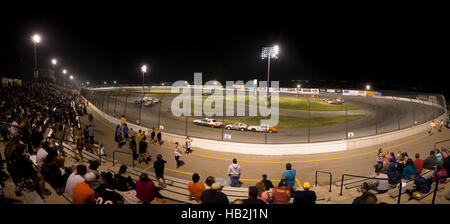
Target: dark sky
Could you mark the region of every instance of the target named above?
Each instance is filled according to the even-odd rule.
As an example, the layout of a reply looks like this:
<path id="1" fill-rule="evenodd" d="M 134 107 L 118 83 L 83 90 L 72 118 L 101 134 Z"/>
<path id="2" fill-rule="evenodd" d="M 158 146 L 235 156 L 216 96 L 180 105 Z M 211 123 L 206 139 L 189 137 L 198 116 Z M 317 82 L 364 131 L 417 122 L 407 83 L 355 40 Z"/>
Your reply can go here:
<path id="1" fill-rule="evenodd" d="M 31 77 L 34 60 L 33 47 L 30 37 L 35 32 L 40 33 L 44 41 L 38 46 L 38 62 L 41 67 L 48 66 L 52 57 L 58 58 L 59 64 L 84 81 L 99 82 L 117 80 L 122 83 L 141 83 L 140 65 L 145 62 L 151 66 L 146 78 L 156 82 L 183 80 L 192 81 L 194 72 L 203 72 L 204 80 L 230 81 L 266 78 L 267 62 L 260 59 L 261 47 L 278 44 L 280 48 L 279 58 L 271 62 L 271 80 L 309 79 L 350 80 L 371 80 L 375 82 L 400 82 L 405 79 L 419 82 L 448 74 L 448 18 L 438 11 L 438 7 L 429 10 L 420 6 L 411 10 L 403 6 L 374 8 L 367 6 L 356 9 L 345 6 L 341 9 L 330 6 L 326 8 L 318 7 L 311 9 L 289 4 L 249 6 L 233 5 L 229 6 L 211 5 L 200 7 L 188 5 L 175 8 L 168 6 L 162 7 L 138 3 L 109 7 L 112 2 L 96 5 L 70 5 L 53 7 L 49 4 L 38 8 L 29 5 L 27 9 L 12 7 L 10 12 L 1 16 L 0 59 L 0 75 L 15 74 Z"/>

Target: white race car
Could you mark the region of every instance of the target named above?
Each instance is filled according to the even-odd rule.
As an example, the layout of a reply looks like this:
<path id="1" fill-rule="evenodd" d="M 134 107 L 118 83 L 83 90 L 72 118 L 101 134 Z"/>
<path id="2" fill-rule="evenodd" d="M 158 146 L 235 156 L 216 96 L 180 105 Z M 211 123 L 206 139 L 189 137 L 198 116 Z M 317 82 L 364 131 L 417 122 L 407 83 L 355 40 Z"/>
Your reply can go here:
<path id="1" fill-rule="evenodd" d="M 204 118 L 206 119 L 198 120 L 194 120 L 193 123 L 199 125 L 213 127 L 222 127 L 223 125 L 223 123 L 221 122 L 216 121 L 218 120 L 212 119 Z"/>
<path id="2" fill-rule="evenodd" d="M 243 123 L 237 122 L 239 123 L 229 124 L 224 127 L 228 130 L 237 130 L 244 131 L 248 129 L 248 125 Z"/>
<path id="3" fill-rule="evenodd" d="M 248 130 L 250 131 L 263 132 L 270 132 L 268 133 L 277 132 L 278 130 L 278 129 L 265 124 L 262 124 L 258 126 L 248 126 Z"/>
<path id="4" fill-rule="evenodd" d="M 146 101 L 144 104 L 144 106 L 152 106 L 158 103 L 159 101 L 159 99 L 155 98 L 151 98 L 151 100 Z"/>

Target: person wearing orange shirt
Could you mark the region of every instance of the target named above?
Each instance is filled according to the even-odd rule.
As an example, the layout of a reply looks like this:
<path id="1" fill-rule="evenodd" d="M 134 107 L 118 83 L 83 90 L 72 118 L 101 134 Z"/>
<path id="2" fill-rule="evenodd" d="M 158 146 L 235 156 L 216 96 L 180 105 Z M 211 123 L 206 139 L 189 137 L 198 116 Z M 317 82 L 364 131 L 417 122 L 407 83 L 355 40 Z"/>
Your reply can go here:
<path id="1" fill-rule="evenodd" d="M 96 180 L 96 176 L 94 173 L 90 172 L 84 176 L 85 181 L 84 182 L 80 182 L 75 185 L 73 189 L 72 203 L 75 204 L 95 204 L 95 191 L 89 186 Z"/>
<path id="2" fill-rule="evenodd" d="M 191 200 L 196 200 L 198 203 L 200 200 L 200 198 L 202 194 L 205 189 L 205 187 L 203 183 L 199 182 L 200 178 L 200 176 L 196 173 L 194 173 L 192 177 L 193 182 L 190 182 L 188 185 L 188 190 L 190 194 L 189 193 L 188 199 Z"/>

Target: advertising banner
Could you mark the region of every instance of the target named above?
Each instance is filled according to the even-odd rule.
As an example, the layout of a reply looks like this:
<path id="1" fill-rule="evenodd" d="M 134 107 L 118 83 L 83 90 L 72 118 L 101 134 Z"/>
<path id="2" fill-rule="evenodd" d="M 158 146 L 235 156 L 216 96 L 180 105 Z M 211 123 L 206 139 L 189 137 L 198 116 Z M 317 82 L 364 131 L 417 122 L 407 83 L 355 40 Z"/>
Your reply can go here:
<path id="1" fill-rule="evenodd" d="M 336 92 L 335 89 L 327 89 L 327 92 L 330 93 L 335 93 Z"/>
<path id="2" fill-rule="evenodd" d="M 288 88 L 280 88 L 280 92 L 286 93 L 287 91 L 288 93 Z"/>

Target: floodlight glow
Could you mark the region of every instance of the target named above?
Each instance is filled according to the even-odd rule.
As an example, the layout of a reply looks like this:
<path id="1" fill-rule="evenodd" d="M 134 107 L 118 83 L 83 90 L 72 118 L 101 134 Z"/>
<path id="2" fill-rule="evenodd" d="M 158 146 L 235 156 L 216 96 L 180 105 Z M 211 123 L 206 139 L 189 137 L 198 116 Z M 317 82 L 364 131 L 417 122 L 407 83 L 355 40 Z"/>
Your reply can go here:
<path id="1" fill-rule="evenodd" d="M 114 84 L 116 84 L 116 81 L 114 81 Z"/>
<path id="2" fill-rule="evenodd" d="M 147 67 L 148 66 L 144 65 L 141 67 L 141 71 L 144 73 L 148 72 L 147 71 Z"/>
<path id="3" fill-rule="evenodd" d="M 370 90 L 370 85 L 366 85 L 366 89 L 369 90 Z"/>
<path id="4" fill-rule="evenodd" d="M 106 85 L 107 83 L 105 80 L 104 84 Z"/>
<path id="5" fill-rule="evenodd" d="M 87 85 L 91 84 L 89 83 L 91 82 L 86 82 Z"/>
<path id="6" fill-rule="evenodd" d="M 57 60 L 56 59 L 52 59 L 52 61 L 51 61 L 53 65 L 56 65 L 57 64 Z"/>
<path id="7" fill-rule="evenodd" d="M 62 73 L 65 74 L 67 74 L 67 70 L 65 69 L 63 69 Z"/>
<path id="8" fill-rule="evenodd" d="M 41 39 L 41 37 L 37 34 L 36 34 L 32 36 L 32 41 L 35 43 L 40 43 Z"/>
<path id="9" fill-rule="evenodd" d="M 268 58 L 270 56 L 272 58 L 277 58 L 278 52 L 279 54 L 279 49 L 278 45 L 273 46 L 275 47 L 263 47 L 262 53 L 261 58 L 262 56 L 262 59 Z"/>
<path id="10" fill-rule="evenodd" d="M 300 88 L 300 85 L 298 83 L 297 88 Z"/>
<path id="11" fill-rule="evenodd" d="M 257 83 L 257 79 L 254 79 L 254 80 L 253 84 L 256 85 Z"/>
<path id="12" fill-rule="evenodd" d="M 72 74 L 70 77 L 70 79 L 73 79 L 74 78 Z"/>

